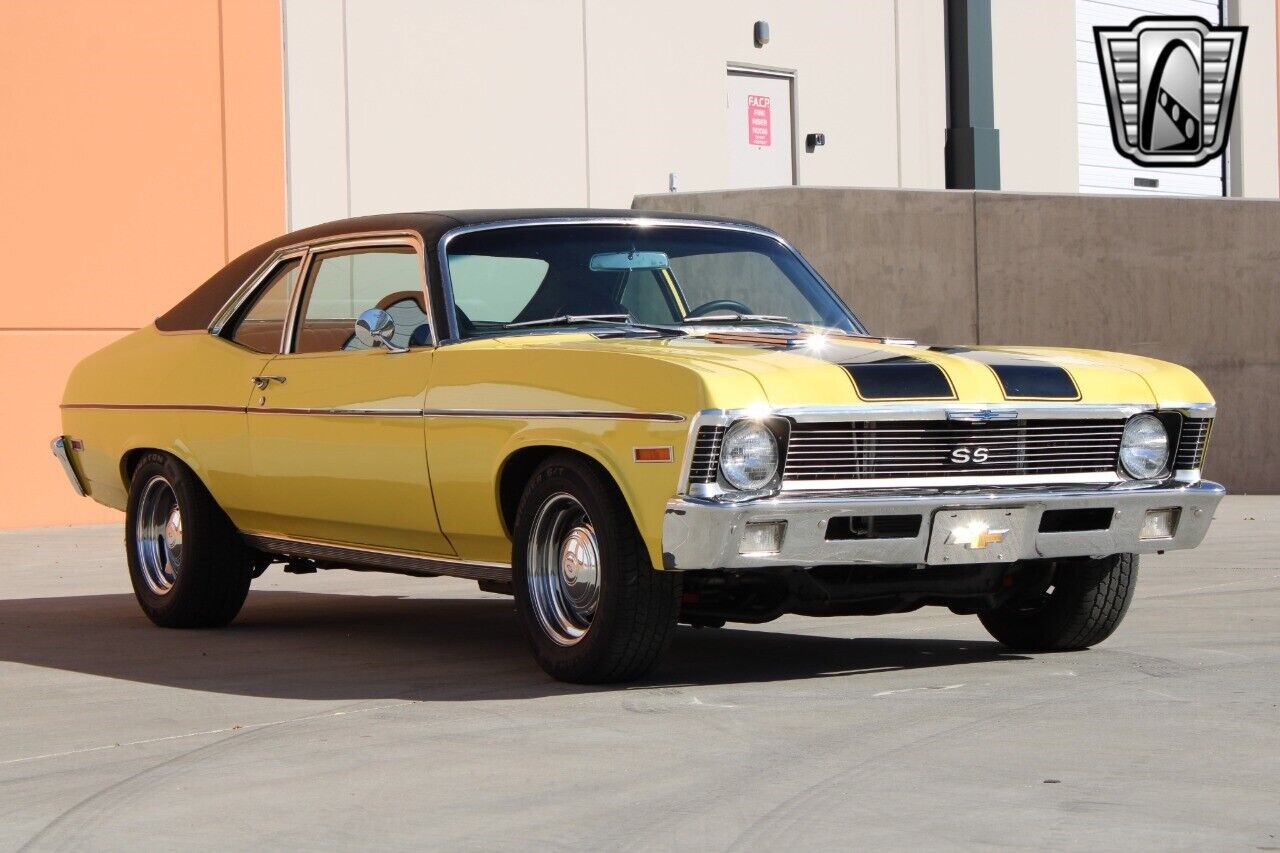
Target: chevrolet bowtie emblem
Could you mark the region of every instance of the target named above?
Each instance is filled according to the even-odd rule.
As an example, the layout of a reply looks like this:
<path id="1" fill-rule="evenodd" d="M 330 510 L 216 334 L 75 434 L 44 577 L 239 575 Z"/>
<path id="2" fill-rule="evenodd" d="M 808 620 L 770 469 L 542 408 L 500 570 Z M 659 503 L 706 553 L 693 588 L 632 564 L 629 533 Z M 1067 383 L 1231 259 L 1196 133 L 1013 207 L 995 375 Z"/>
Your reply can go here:
<path id="1" fill-rule="evenodd" d="M 966 526 L 952 530 L 947 539 L 947 544 L 961 545 L 970 550 L 982 550 L 993 544 L 1002 543 L 1009 529 L 991 529 L 986 524 L 978 523 L 972 523 Z"/>

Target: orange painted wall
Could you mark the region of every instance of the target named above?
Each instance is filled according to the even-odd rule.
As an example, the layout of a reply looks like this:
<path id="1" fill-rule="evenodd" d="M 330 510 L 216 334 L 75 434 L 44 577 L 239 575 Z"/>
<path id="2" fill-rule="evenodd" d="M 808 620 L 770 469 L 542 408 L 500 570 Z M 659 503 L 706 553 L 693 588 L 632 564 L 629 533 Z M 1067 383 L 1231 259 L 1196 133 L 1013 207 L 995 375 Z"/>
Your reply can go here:
<path id="1" fill-rule="evenodd" d="M 75 496 L 47 445 L 59 431 L 58 405 L 67 374 L 77 359 L 158 315 L 238 252 L 285 230 L 285 196 L 281 16 L 277 0 L 52 0 L 0 3 L 0 188 L 0 246 L 4 258 L 0 305 L 0 528 L 115 520 L 119 515 Z"/>

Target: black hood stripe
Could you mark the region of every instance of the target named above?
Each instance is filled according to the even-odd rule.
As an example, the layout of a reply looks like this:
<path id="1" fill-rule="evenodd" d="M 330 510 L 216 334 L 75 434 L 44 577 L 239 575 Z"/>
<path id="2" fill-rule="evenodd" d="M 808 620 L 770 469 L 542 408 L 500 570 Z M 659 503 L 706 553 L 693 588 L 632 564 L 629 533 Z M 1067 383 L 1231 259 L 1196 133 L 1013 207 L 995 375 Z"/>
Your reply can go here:
<path id="1" fill-rule="evenodd" d="M 1080 400 L 1081 396 L 1079 389 L 1070 373 L 1064 368 L 1024 355 L 1012 353 L 974 350 L 964 347 L 933 347 L 931 351 L 963 357 L 983 364 L 990 369 L 1001 386 L 1004 397 L 1008 400 Z"/>
<path id="2" fill-rule="evenodd" d="M 911 356 L 886 354 L 884 358 L 856 363 L 841 364 L 851 376 L 858 396 L 864 400 L 897 400 L 918 399 L 957 400 L 956 394 L 948 376 L 938 365 Z"/>

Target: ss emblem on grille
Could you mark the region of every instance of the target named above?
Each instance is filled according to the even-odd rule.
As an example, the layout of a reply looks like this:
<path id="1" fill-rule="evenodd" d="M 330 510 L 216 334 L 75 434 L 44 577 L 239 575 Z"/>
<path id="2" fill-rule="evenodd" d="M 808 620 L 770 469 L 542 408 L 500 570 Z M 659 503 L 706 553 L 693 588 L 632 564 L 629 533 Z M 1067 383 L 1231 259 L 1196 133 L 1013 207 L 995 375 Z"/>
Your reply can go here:
<path id="1" fill-rule="evenodd" d="M 974 448 L 962 447 L 953 449 L 950 454 L 950 461 L 954 464 L 963 464 L 971 462 L 981 464 L 987 462 L 989 458 L 989 452 L 987 448 L 979 446 Z"/>

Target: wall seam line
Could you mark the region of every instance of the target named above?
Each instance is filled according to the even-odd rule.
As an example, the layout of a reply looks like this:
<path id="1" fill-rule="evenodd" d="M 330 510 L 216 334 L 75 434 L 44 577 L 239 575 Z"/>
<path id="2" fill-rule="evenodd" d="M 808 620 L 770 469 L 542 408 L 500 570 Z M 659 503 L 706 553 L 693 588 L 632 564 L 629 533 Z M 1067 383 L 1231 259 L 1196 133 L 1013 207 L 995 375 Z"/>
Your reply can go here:
<path id="1" fill-rule="evenodd" d="M 344 107 L 344 146 L 346 206 L 346 217 L 352 217 L 352 190 L 350 100 L 349 67 L 348 50 L 348 25 L 347 4 L 346 0 L 341 1 L 341 34 Z"/>
<path id="2" fill-rule="evenodd" d="M 223 226 L 224 264 L 230 261 L 229 220 L 230 216 L 229 205 L 229 197 L 227 111 L 226 86 L 226 57 L 224 35 L 223 0 L 217 0 L 216 6 L 218 19 L 217 25 L 219 82 L 220 112 L 222 200 L 223 206 Z"/>
<path id="3" fill-rule="evenodd" d="M 282 110 L 283 174 L 284 179 L 282 189 L 284 195 L 285 233 L 292 231 L 292 202 L 290 190 L 291 182 L 291 132 L 290 128 L 288 52 L 287 23 L 287 0 L 279 0 L 280 18 L 280 37 Z"/>
<path id="4" fill-rule="evenodd" d="M 897 171 L 897 186 L 900 190 L 903 186 L 902 173 L 902 106 L 900 48 L 900 38 L 899 19 L 900 11 L 899 0 L 894 0 L 893 7 L 894 70 L 895 78 L 896 167 Z"/>
<path id="5" fill-rule="evenodd" d="M 584 127 L 584 159 L 586 206 L 592 207 L 590 150 L 591 144 L 591 132 L 589 120 L 589 90 L 587 9 L 587 0 L 581 0 L 582 42 Z"/>

